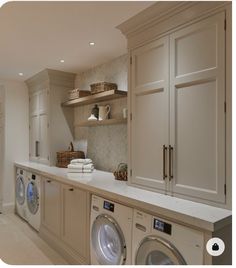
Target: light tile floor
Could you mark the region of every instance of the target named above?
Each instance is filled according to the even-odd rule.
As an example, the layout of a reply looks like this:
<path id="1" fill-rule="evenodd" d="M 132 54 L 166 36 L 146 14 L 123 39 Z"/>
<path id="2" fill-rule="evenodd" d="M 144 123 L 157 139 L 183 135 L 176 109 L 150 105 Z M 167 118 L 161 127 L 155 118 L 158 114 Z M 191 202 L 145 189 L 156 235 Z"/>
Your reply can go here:
<path id="1" fill-rule="evenodd" d="M 50 265 L 55 264 L 66 265 L 67 263 L 64 259 L 45 242 L 40 238 L 36 231 L 31 228 L 26 222 L 22 220 L 17 216 L 13 214 L 8 214 L 6 215 L 0 214 L 0 259 L 8 264 L 18 264 L 25 265 L 29 264 L 34 265 Z"/>

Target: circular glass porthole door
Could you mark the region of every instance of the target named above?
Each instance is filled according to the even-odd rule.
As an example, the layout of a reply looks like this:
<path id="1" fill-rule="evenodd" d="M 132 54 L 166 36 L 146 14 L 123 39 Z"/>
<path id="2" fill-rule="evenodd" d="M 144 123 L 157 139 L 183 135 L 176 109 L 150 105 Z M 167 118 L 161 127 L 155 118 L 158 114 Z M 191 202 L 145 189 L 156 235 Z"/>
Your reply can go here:
<path id="1" fill-rule="evenodd" d="M 172 244 L 161 238 L 153 236 L 152 236 L 145 238 L 141 243 L 136 254 L 136 258 L 135 263 L 137 265 L 182 265 L 186 264 L 186 262 L 178 251 Z"/>
<path id="2" fill-rule="evenodd" d="M 92 228 L 91 232 L 92 240 L 92 246 L 96 256 L 98 263 L 102 265 L 117 265 L 124 264 L 126 257 L 126 249 L 124 237 L 122 232 L 119 226 L 114 219 L 107 215 L 99 215 L 94 222 Z"/>
<path id="3" fill-rule="evenodd" d="M 39 206 L 39 199 L 38 190 L 36 184 L 33 182 L 29 182 L 27 188 L 27 203 L 29 211 L 33 214 L 36 214 L 38 210 Z"/>
<path id="4" fill-rule="evenodd" d="M 22 176 L 18 176 L 16 182 L 16 198 L 17 202 L 19 205 L 23 205 L 25 201 L 25 186 L 24 181 Z"/>

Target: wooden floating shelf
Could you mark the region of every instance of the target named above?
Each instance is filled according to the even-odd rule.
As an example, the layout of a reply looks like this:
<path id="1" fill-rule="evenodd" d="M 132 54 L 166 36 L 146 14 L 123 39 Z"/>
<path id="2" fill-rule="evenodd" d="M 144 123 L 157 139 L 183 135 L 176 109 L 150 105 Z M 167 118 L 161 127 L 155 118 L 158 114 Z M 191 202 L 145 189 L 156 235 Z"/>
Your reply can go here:
<path id="1" fill-rule="evenodd" d="M 98 121 L 100 120 L 90 120 L 76 124 L 75 123 L 75 127 L 90 127 L 95 126 L 110 125 L 121 124 L 125 124 L 127 123 L 127 119 L 126 119 L 120 118 L 122 119 L 109 119 Z"/>
<path id="2" fill-rule="evenodd" d="M 70 100 L 62 103 L 62 106 L 67 107 L 72 107 L 85 105 L 103 101 L 111 100 L 125 97 L 127 96 L 127 92 L 126 91 L 116 90 L 108 90 L 110 91 L 106 91 L 88 96 L 79 98 L 77 99 Z"/>

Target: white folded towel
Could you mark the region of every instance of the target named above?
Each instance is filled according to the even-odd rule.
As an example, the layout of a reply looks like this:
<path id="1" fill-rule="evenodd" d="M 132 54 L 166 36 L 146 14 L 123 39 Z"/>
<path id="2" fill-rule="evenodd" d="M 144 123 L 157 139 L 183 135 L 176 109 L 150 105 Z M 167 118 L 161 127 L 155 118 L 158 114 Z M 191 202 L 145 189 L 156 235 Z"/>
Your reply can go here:
<path id="1" fill-rule="evenodd" d="M 80 169 L 78 169 L 72 168 L 74 169 L 68 168 L 67 171 L 67 173 L 92 173 L 93 171 L 93 169 L 82 169 L 84 170 Z"/>
<path id="2" fill-rule="evenodd" d="M 78 158 L 80 159 L 75 159 L 71 160 L 70 164 L 71 163 L 72 164 L 79 163 L 88 164 L 92 163 L 92 160 L 87 158 L 88 159 L 82 159 Z"/>
<path id="3" fill-rule="evenodd" d="M 93 169 L 94 167 L 94 165 L 92 164 L 86 164 L 86 165 L 79 163 L 75 163 L 77 164 L 70 164 L 66 167 L 73 169 L 82 169 L 80 170 L 87 169 L 85 170 L 89 169 Z"/>

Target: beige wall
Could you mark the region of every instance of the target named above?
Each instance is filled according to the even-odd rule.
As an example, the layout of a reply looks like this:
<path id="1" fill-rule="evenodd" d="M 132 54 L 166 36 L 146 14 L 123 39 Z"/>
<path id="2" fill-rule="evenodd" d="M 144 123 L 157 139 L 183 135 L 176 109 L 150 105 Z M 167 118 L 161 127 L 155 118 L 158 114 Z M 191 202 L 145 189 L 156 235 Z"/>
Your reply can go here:
<path id="1" fill-rule="evenodd" d="M 5 145 L 4 143 L 5 151 L 4 160 L 3 164 L 4 172 L 2 186 L 3 207 L 3 211 L 13 210 L 14 206 L 15 191 L 14 188 L 14 161 L 24 161 L 28 160 L 29 150 L 29 131 L 28 108 L 28 92 L 27 88 L 23 82 L 11 81 L 0 81 L 0 84 L 4 86 L 5 90 L 5 131 Z"/>
<path id="2" fill-rule="evenodd" d="M 90 127 L 75 127 L 75 145 L 77 149 L 84 151 L 89 158 L 93 159 L 96 168 L 101 170 L 110 171 L 114 171 L 114 170 L 120 162 L 127 162 L 127 126 L 123 124 L 118 125 Z M 81 89 L 90 90 L 90 84 L 102 81 L 117 83 L 119 90 L 127 91 L 127 79 L 128 57 L 126 54 L 111 61 L 96 67 L 77 75 L 75 83 L 75 86 Z M 101 105 L 109 104 L 111 107 L 111 118 L 122 118 L 122 109 L 127 107 L 127 98 L 102 102 Z M 95 106 L 93 104 L 75 108 L 75 125 L 80 122 L 87 120 L 91 113 L 91 109 Z"/>

